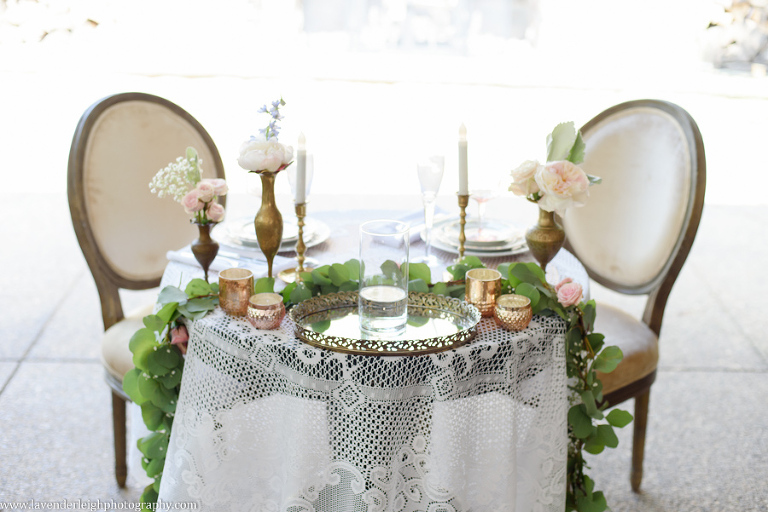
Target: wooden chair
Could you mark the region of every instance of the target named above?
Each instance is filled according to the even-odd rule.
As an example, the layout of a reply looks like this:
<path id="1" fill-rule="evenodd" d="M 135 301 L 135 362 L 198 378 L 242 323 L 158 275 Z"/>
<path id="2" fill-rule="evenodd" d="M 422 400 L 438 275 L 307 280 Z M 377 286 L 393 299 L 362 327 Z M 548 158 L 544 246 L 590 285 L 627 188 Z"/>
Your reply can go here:
<path id="1" fill-rule="evenodd" d="M 563 220 L 566 236 L 566 246 L 585 266 L 591 279 L 610 289 L 623 294 L 648 296 L 642 320 L 638 320 L 618 308 L 598 302 L 595 331 L 606 334 L 606 345 L 619 345 L 625 357 L 614 373 L 601 375 L 605 402 L 612 406 L 631 398 L 635 398 L 635 410 L 631 483 L 633 490 L 638 493 L 641 483 L 650 388 L 655 379 L 659 354 L 658 345 L 666 303 L 673 285 L 688 255 L 698 229 L 704 202 L 706 168 L 703 142 L 697 125 L 686 111 L 672 103 L 655 100 L 639 100 L 620 104 L 605 110 L 581 128 L 586 145 L 586 156 L 582 166 L 586 172 L 603 178 L 602 184 L 590 188 L 590 199 L 585 207 L 569 209 Z"/>
<path id="2" fill-rule="evenodd" d="M 151 193 L 148 184 L 156 172 L 185 153 L 188 146 L 195 147 L 200 155 L 204 176 L 224 178 L 224 169 L 218 152 L 210 136 L 192 116 L 176 105 L 160 97 L 142 93 L 124 93 L 102 98 L 85 111 L 78 124 L 72 141 L 68 166 L 68 198 L 74 230 L 97 287 L 105 332 L 102 343 L 102 361 L 106 370 L 106 381 L 112 389 L 112 397 L 116 480 L 123 487 L 127 476 L 126 457 L 126 396 L 122 389 L 122 377 L 134 366 L 128 344 L 130 338 L 142 325 L 142 317 L 152 312 L 152 305 L 125 316 L 118 289 L 142 290 L 157 287 L 167 262 L 166 251 L 181 248 L 196 238 L 196 231 L 182 207 L 169 198 L 160 199 Z"/>

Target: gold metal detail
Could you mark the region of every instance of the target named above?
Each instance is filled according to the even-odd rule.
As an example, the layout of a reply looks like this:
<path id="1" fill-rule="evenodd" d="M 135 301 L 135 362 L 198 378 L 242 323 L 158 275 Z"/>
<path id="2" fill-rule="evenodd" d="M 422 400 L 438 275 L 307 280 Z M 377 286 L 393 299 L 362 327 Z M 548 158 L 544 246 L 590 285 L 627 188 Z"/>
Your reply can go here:
<path id="1" fill-rule="evenodd" d="M 256 235 L 260 249 L 267 259 L 268 267 L 268 276 L 273 277 L 273 260 L 278 251 L 282 241 L 283 225 L 282 217 L 276 205 L 274 189 L 274 185 L 276 173 L 267 171 L 263 171 L 258 173 L 261 179 L 262 185 L 262 204 L 254 220 Z"/>
<path id="2" fill-rule="evenodd" d="M 527 230 L 525 238 L 530 252 L 539 263 L 542 269 L 546 271 L 546 266 L 554 257 L 561 248 L 565 240 L 565 234 L 561 225 L 556 221 L 554 213 L 539 209 L 539 216 L 537 224 Z"/>
<path id="3" fill-rule="evenodd" d="M 311 345 L 344 353 L 360 355 L 395 356 L 428 354 L 459 347 L 475 338 L 477 331 L 477 324 L 481 318 L 479 310 L 472 305 L 458 299 L 434 294 L 409 292 L 408 312 L 409 319 L 422 321 L 432 319 L 453 323 L 453 333 L 440 336 L 431 336 L 418 339 L 360 339 L 353 337 L 327 334 L 318 330 L 318 325 L 329 325 L 335 321 L 343 321 L 358 322 L 358 291 L 349 291 L 329 294 L 305 300 L 290 310 L 290 317 L 294 322 L 297 337 Z"/>
<path id="4" fill-rule="evenodd" d="M 464 254 L 466 238 L 465 234 L 466 216 L 466 209 L 469 203 L 469 194 L 464 195 L 458 194 L 458 202 L 460 209 L 460 217 L 459 246 L 459 254 L 458 258 L 459 260 L 463 258 Z"/>

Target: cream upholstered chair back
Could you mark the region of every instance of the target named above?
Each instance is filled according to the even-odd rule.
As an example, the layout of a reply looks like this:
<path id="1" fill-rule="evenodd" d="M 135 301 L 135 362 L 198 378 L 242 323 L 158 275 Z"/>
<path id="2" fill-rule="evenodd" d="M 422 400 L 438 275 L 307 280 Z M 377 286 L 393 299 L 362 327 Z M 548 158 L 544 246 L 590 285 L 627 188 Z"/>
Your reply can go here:
<path id="1" fill-rule="evenodd" d="M 157 286 L 167 263 L 167 250 L 178 249 L 196 238 L 196 229 L 181 206 L 168 197 L 160 199 L 150 191 L 149 182 L 157 171 L 186 153 L 186 148 L 192 146 L 199 152 L 205 178 L 224 177 L 224 169 L 216 147 L 207 132 L 190 114 L 171 102 L 156 96 L 140 93 L 125 93 L 107 97 L 95 103 L 82 116 L 76 130 L 70 152 L 68 189 L 73 223 L 81 246 L 99 288 L 100 295 L 115 293 L 105 288 L 145 289 Z M 122 313 L 108 321 L 105 311 L 105 327 L 121 319 Z"/>
<path id="2" fill-rule="evenodd" d="M 619 292 L 633 294 L 647 294 L 660 287 L 667 277 L 673 282 L 688 253 L 697 229 L 702 210 L 705 175 L 704 151 L 700 133 L 694 121 L 686 111 L 672 103 L 655 100 L 638 100 L 617 105 L 600 114 L 581 129 L 586 145 L 586 153 L 582 167 L 587 173 L 602 177 L 602 184 L 590 188 L 590 197 L 586 207 L 569 209 L 563 220 L 569 249 L 576 254 L 594 280 Z"/>

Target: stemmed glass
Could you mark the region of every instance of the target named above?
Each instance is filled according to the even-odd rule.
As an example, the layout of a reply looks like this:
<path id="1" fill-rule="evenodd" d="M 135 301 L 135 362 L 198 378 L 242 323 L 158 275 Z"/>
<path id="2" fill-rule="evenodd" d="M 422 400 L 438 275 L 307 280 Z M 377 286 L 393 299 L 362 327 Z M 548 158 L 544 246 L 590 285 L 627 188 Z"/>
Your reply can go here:
<path id="1" fill-rule="evenodd" d="M 444 170 L 444 156 L 433 155 L 427 158 L 422 159 L 417 162 L 417 171 L 420 184 L 424 208 L 425 222 L 425 256 L 414 259 L 411 261 L 425 263 L 429 266 L 436 266 L 439 262 L 437 258 L 431 254 L 432 234 L 432 230 L 434 221 L 435 203 L 442 179 Z"/>
<path id="2" fill-rule="evenodd" d="M 497 233 L 492 229 L 490 230 L 486 229 L 485 218 L 487 203 L 499 196 L 505 187 L 504 179 L 492 184 L 488 183 L 479 188 L 470 190 L 470 198 L 477 203 L 477 221 L 472 223 L 471 229 L 467 230 L 467 239 L 474 241 L 491 241 L 496 240 Z"/>
<path id="3" fill-rule="evenodd" d="M 309 198 L 314 172 L 314 162 L 313 155 L 307 153 L 306 157 L 305 176 L 305 203 L 309 203 Z M 291 193 L 294 198 L 296 197 L 296 185 L 297 165 L 294 164 L 287 168 L 288 181 L 291 189 Z M 315 268 L 320 265 L 316 259 L 305 257 L 304 266 L 310 268 Z M 305 232 L 305 243 L 307 237 Z"/>

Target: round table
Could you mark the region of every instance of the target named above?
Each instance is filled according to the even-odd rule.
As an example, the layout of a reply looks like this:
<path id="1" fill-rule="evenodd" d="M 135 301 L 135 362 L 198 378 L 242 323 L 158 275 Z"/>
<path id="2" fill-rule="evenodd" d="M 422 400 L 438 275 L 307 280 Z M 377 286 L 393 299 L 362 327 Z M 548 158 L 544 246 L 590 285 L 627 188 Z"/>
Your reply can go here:
<path id="1" fill-rule="evenodd" d="M 256 330 L 245 320 L 228 316 L 219 308 L 204 318 L 188 324 L 190 338 L 180 396 L 160 492 L 161 501 L 196 502 L 199 510 L 266 511 L 563 511 L 567 452 L 567 394 L 564 346 L 565 324 L 558 317 L 535 317 L 527 329 L 517 333 L 501 330 L 492 319 L 481 319 L 476 339 L 467 345 L 440 353 L 417 356 L 370 356 L 343 354 L 310 346 L 295 338 L 293 322 L 287 316 L 277 331 Z M 571 255 L 562 250 L 553 263 L 559 277 L 572 276 L 577 282 L 587 279 L 583 268 Z M 198 276 L 199 269 L 174 261 L 167 267 L 163 282 L 176 285 Z M 326 244 L 340 243 L 334 236 Z"/>

